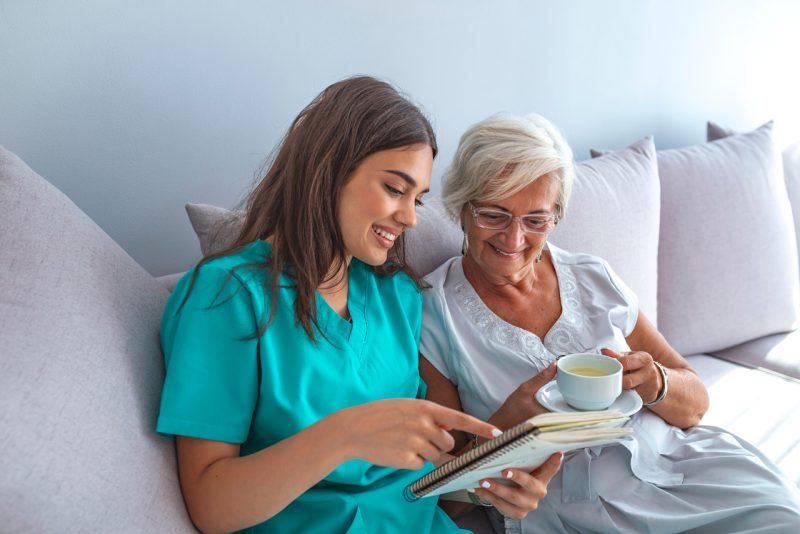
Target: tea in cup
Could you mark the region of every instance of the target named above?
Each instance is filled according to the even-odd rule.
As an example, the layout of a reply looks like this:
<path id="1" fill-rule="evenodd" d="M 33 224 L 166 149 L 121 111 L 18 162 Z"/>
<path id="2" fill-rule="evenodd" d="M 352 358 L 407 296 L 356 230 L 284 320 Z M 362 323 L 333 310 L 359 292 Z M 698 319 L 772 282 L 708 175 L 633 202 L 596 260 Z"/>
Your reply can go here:
<path id="1" fill-rule="evenodd" d="M 622 392 L 622 363 L 612 358 L 598 353 L 578 353 L 564 356 L 558 359 L 556 380 L 561 394 L 568 405 L 579 410 L 602 410 L 608 408 Z"/>

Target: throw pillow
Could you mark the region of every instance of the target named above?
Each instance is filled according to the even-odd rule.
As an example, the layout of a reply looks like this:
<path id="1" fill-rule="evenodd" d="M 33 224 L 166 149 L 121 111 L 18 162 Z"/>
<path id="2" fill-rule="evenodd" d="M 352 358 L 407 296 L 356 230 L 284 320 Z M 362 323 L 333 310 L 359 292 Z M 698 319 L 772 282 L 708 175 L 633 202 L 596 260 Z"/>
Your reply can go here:
<path id="1" fill-rule="evenodd" d="M 94 531 L 111 532 L 193 532 L 179 489 L 173 443 L 154 433 L 164 370 L 158 335 L 162 310 L 168 292 L 64 195 L 7 150 L 0 149 L 0 281 L 0 393 L 0 441 L 3 468 L 0 472 L 0 530 L 11 532 Z"/>
<path id="2" fill-rule="evenodd" d="M 658 248 L 660 213 L 660 195 L 655 146 L 652 137 L 647 137 L 625 149 L 576 164 L 575 184 L 564 220 L 560 222 L 550 238 L 557 246 L 576 252 L 586 252 L 603 257 L 640 298 L 640 310 L 655 324 L 657 320 Z"/>
<path id="3" fill-rule="evenodd" d="M 796 242 L 799 253 L 800 251 L 800 141 L 790 145 L 783 150 L 782 157 L 785 183 L 794 218 Z M 715 123 L 711 121 L 707 121 L 707 141 L 714 141 L 740 133 Z"/>
<path id="4" fill-rule="evenodd" d="M 798 316 L 798 295 L 800 287 L 793 219 L 782 175 L 781 162 L 773 143 L 771 122 L 754 131 L 698 146 L 658 151 L 658 162 L 661 181 L 661 225 L 659 251 L 658 309 L 660 330 L 678 351 L 685 355 L 720 350 L 761 336 L 793 330 Z"/>
<path id="5" fill-rule="evenodd" d="M 463 242 L 463 233 L 460 227 L 447 213 L 441 200 L 438 196 L 433 196 L 425 200 L 425 205 L 417 209 L 417 226 L 406 232 L 406 259 L 410 266 L 418 273 L 422 275 L 427 275 L 448 259 L 460 254 Z"/>
<path id="6" fill-rule="evenodd" d="M 244 219 L 243 213 L 239 211 L 234 211 L 212 205 L 187 203 L 185 208 L 193 228 L 198 238 L 203 256 L 207 256 L 215 252 L 223 250 L 233 242 L 237 236 Z"/>

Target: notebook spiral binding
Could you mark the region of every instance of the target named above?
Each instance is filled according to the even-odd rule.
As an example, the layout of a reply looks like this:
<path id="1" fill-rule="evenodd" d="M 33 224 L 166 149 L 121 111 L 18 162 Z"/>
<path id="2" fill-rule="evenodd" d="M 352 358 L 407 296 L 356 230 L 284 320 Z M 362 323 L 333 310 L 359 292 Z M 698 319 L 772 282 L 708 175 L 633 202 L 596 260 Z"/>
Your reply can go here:
<path id="1" fill-rule="evenodd" d="M 468 467 L 472 470 L 483 466 L 497 458 L 509 450 L 515 449 L 526 444 L 540 433 L 539 429 L 528 421 L 511 429 L 502 435 L 500 439 L 496 438 L 454 459 L 433 471 L 405 489 L 404 494 L 405 499 L 410 502 L 419 499 L 461 475 L 463 470 Z"/>

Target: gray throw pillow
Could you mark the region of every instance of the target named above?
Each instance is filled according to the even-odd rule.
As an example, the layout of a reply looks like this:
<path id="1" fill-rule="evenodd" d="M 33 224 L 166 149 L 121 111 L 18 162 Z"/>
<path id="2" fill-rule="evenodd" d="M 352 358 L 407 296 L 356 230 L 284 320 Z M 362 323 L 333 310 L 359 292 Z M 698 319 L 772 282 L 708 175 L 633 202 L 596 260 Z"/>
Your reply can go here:
<path id="1" fill-rule="evenodd" d="M 212 205 L 195 203 L 186 203 L 185 208 L 193 228 L 198 238 L 202 253 L 204 257 L 227 248 L 234 242 L 240 230 L 244 220 L 244 214 L 239 211 L 230 210 Z"/>
<path id="2" fill-rule="evenodd" d="M 64 195 L 7 150 L 0 148 L 0 331 L 0 459 L 0 515 L 3 532 L 193 532 L 178 486 L 174 443 L 154 433 L 164 369 L 158 334 L 167 291 Z"/>

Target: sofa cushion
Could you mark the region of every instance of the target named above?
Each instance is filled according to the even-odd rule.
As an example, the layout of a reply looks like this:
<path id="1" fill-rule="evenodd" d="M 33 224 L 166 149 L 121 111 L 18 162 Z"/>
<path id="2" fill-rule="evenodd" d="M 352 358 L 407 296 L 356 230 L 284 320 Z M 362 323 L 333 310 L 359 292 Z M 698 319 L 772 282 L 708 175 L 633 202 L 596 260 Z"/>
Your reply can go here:
<path id="1" fill-rule="evenodd" d="M 660 216 L 660 193 L 655 144 L 650 136 L 622 150 L 576 164 L 575 182 L 566 215 L 550 237 L 554 244 L 567 250 L 595 254 L 607 260 L 616 273 L 632 288 L 639 298 L 641 311 L 653 322 L 657 322 L 657 295 L 658 247 Z"/>
<path id="2" fill-rule="evenodd" d="M 782 176 L 782 166 L 772 139 L 771 123 L 752 132 L 697 146 L 659 151 L 658 158 L 662 202 L 659 246 L 658 299 L 659 329 L 679 352 L 686 354 L 712 352 L 767 335 L 793 330 L 798 316 L 798 262 L 792 214 Z"/>
<path id="3" fill-rule="evenodd" d="M 435 196 L 425 200 L 425 205 L 417 209 L 417 226 L 406 232 L 406 256 L 409 264 L 418 274 L 427 275 L 448 259 L 461 253 L 463 241 L 463 233 L 460 227 L 447 213 L 439 197 Z"/>
<path id="4" fill-rule="evenodd" d="M 800 251 L 800 142 L 795 142 L 784 149 L 782 153 L 782 158 L 785 183 L 794 218 L 796 242 L 799 253 Z M 714 141 L 741 133 L 708 120 L 707 125 L 707 141 Z"/>
<path id="5" fill-rule="evenodd" d="M 223 250 L 233 243 L 243 222 L 243 216 L 242 212 L 206 204 L 186 203 L 185 208 L 191 223 L 200 243 L 202 253 L 204 257 L 215 252 Z"/>
<path id="6" fill-rule="evenodd" d="M 752 368 L 764 369 L 800 380 L 800 331 L 796 330 L 794 332 L 778 334 L 763 337 L 726 349 L 714 352 L 714 356 Z"/>
<path id="7" fill-rule="evenodd" d="M 796 430 L 800 427 L 800 381 L 782 377 L 769 372 L 748 368 L 708 355 L 694 355 L 686 357 L 708 388 L 711 406 L 700 423 L 723 428 L 741 437 L 757 447 L 785 473 L 790 480 L 800 487 L 800 439 Z"/>
<path id="8" fill-rule="evenodd" d="M 66 197 L 7 150 L 0 148 L 0 295 L 0 389 L 3 401 L 0 410 L 0 447 L 3 459 L 0 474 L 0 513 L 3 523 L 1 530 L 11 532 L 80 531 L 123 532 L 192 532 L 178 484 L 173 443 L 154 432 L 163 375 L 163 361 L 158 338 L 160 318 L 167 292 Z"/>
<path id="9" fill-rule="evenodd" d="M 167 291 L 171 293 L 177 285 L 178 281 L 182 278 L 185 273 L 186 272 L 173 273 L 157 277 L 156 279 Z"/>

